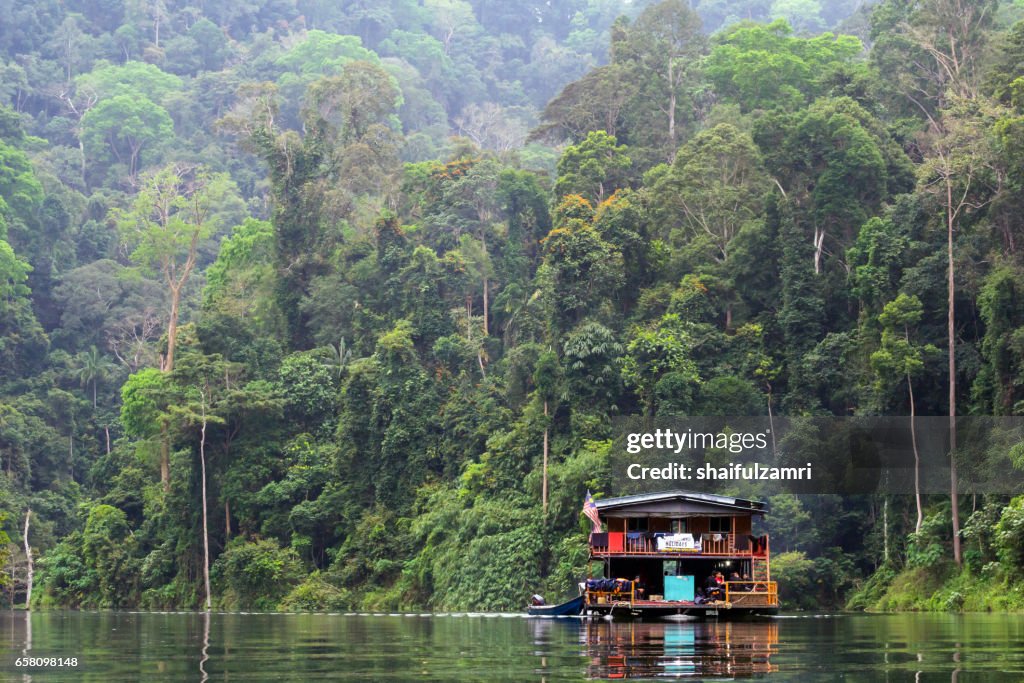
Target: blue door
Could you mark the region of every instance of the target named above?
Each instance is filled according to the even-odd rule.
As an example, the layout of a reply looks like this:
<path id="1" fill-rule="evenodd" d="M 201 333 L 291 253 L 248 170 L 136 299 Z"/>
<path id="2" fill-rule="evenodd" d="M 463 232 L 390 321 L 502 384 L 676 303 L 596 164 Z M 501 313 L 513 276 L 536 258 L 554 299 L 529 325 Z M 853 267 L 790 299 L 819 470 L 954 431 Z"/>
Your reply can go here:
<path id="1" fill-rule="evenodd" d="M 695 592 L 695 576 L 666 576 L 664 598 L 668 601 L 693 601 Z"/>

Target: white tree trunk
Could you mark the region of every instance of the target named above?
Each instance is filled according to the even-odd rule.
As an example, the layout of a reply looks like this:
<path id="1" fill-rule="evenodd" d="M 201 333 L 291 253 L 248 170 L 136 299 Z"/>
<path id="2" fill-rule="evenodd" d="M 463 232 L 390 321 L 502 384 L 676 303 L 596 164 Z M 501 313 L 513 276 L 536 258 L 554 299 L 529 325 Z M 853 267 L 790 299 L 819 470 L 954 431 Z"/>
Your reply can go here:
<path id="1" fill-rule="evenodd" d="M 31 610 L 31 599 L 33 587 L 34 575 L 34 567 L 32 551 L 29 542 L 29 533 L 31 510 L 26 510 L 23 536 L 24 548 L 27 564 L 25 610 Z"/>
<path id="2" fill-rule="evenodd" d="M 543 437 L 543 462 L 542 485 L 542 507 L 543 513 L 546 519 L 548 507 L 548 468 L 549 446 L 549 428 L 546 422 Z M 543 408 L 545 419 L 548 415 L 548 403 L 545 399 Z"/>
<path id="3" fill-rule="evenodd" d="M 946 175 L 947 205 L 948 306 L 947 311 L 948 355 L 948 370 L 949 374 L 948 395 L 950 466 L 950 480 L 953 546 L 954 559 L 958 567 L 962 565 L 962 559 L 958 503 L 958 480 L 955 454 L 957 445 L 956 410 L 955 305 L 954 255 L 953 250 L 954 212 L 952 193 L 952 180 Z"/>
<path id="4" fill-rule="evenodd" d="M 814 266 L 815 274 L 820 274 L 823 252 L 823 245 L 826 231 L 815 228 L 814 240 L 814 246 L 815 250 L 814 257 Z"/>
<path id="5" fill-rule="evenodd" d="M 207 486 L 205 452 L 205 440 L 207 421 L 205 410 L 205 396 L 202 396 L 201 401 L 202 420 L 200 449 L 201 465 L 202 521 L 203 527 L 204 568 L 205 610 L 211 610 L 211 597 L 209 571 L 209 551 L 207 499 Z"/>
<path id="6" fill-rule="evenodd" d="M 676 136 L 675 114 L 677 103 L 677 97 L 675 87 L 675 80 L 673 59 L 670 57 L 668 63 L 668 78 L 669 94 L 668 117 L 668 127 L 670 150 L 670 160 L 674 160 L 677 151 Z"/>
<path id="7" fill-rule="evenodd" d="M 887 565 L 889 562 L 889 535 L 888 512 L 889 500 L 887 495 L 883 502 L 883 562 Z"/>
<path id="8" fill-rule="evenodd" d="M 488 320 L 489 316 L 489 278 L 485 277 L 483 279 L 483 331 L 485 337 L 489 336 L 489 324 Z"/>
<path id="9" fill-rule="evenodd" d="M 920 486 L 920 458 L 916 438 L 916 431 L 915 420 L 916 414 L 911 379 L 909 373 L 907 376 L 910 408 L 910 427 L 914 460 L 914 478 L 915 490 L 916 518 L 915 533 L 919 533 L 923 520 L 922 500 Z"/>

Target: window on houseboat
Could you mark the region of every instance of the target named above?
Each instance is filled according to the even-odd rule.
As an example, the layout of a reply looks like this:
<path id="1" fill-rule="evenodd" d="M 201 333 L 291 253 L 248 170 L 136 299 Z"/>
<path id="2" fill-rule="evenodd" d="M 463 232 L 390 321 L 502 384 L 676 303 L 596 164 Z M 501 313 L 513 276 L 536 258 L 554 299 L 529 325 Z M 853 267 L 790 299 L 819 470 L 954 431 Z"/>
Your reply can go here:
<path id="1" fill-rule="evenodd" d="M 713 533 L 732 533 L 732 518 L 728 517 L 711 517 L 709 521 L 709 531 Z"/>
<path id="2" fill-rule="evenodd" d="M 644 517 L 642 518 L 627 518 L 627 531 L 636 532 L 644 532 L 648 531 L 648 518 Z"/>
<path id="3" fill-rule="evenodd" d="M 687 519 L 672 519 L 670 527 L 672 533 L 687 533 Z"/>

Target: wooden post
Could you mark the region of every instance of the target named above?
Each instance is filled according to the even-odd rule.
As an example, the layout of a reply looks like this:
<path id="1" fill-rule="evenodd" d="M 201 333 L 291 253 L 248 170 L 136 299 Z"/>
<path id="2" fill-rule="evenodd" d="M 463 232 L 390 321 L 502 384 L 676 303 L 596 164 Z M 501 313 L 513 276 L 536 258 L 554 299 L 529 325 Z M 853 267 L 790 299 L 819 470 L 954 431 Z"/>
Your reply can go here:
<path id="1" fill-rule="evenodd" d="M 23 537 L 24 547 L 27 563 L 25 610 L 31 610 L 31 597 L 33 588 L 34 570 L 32 551 L 29 542 L 29 530 L 31 510 L 29 507 L 26 511 Z"/>

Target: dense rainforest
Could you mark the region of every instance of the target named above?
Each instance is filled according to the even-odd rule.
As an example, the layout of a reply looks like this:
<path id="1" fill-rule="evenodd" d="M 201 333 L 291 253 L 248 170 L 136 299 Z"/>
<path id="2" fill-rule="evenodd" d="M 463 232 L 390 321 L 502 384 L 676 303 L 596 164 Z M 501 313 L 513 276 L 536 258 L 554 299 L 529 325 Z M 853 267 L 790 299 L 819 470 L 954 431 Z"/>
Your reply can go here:
<path id="1" fill-rule="evenodd" d="M 621 0 L 343 0 L 36 0 L 0 3 L 0 556 L 0 605 L 23 605 L 31 573 L 33 606 L 312 609 L 520 609 L 529 594 L 569 592 L 586 565 L 584 495 L 609 490 L 612 420 L 623 415 L 1021 415 L 1024 402 L 1024 4 L 991 0 L 717 0 L 644 2 Z M 773 569 L 791 606 L 966 609 L 1024 607 L 1024 497 L 773 495 L 766 525 L 773 538 Z M 1021 447 L 1006 448 L 1006 467 L 1022 466 Z"/>

